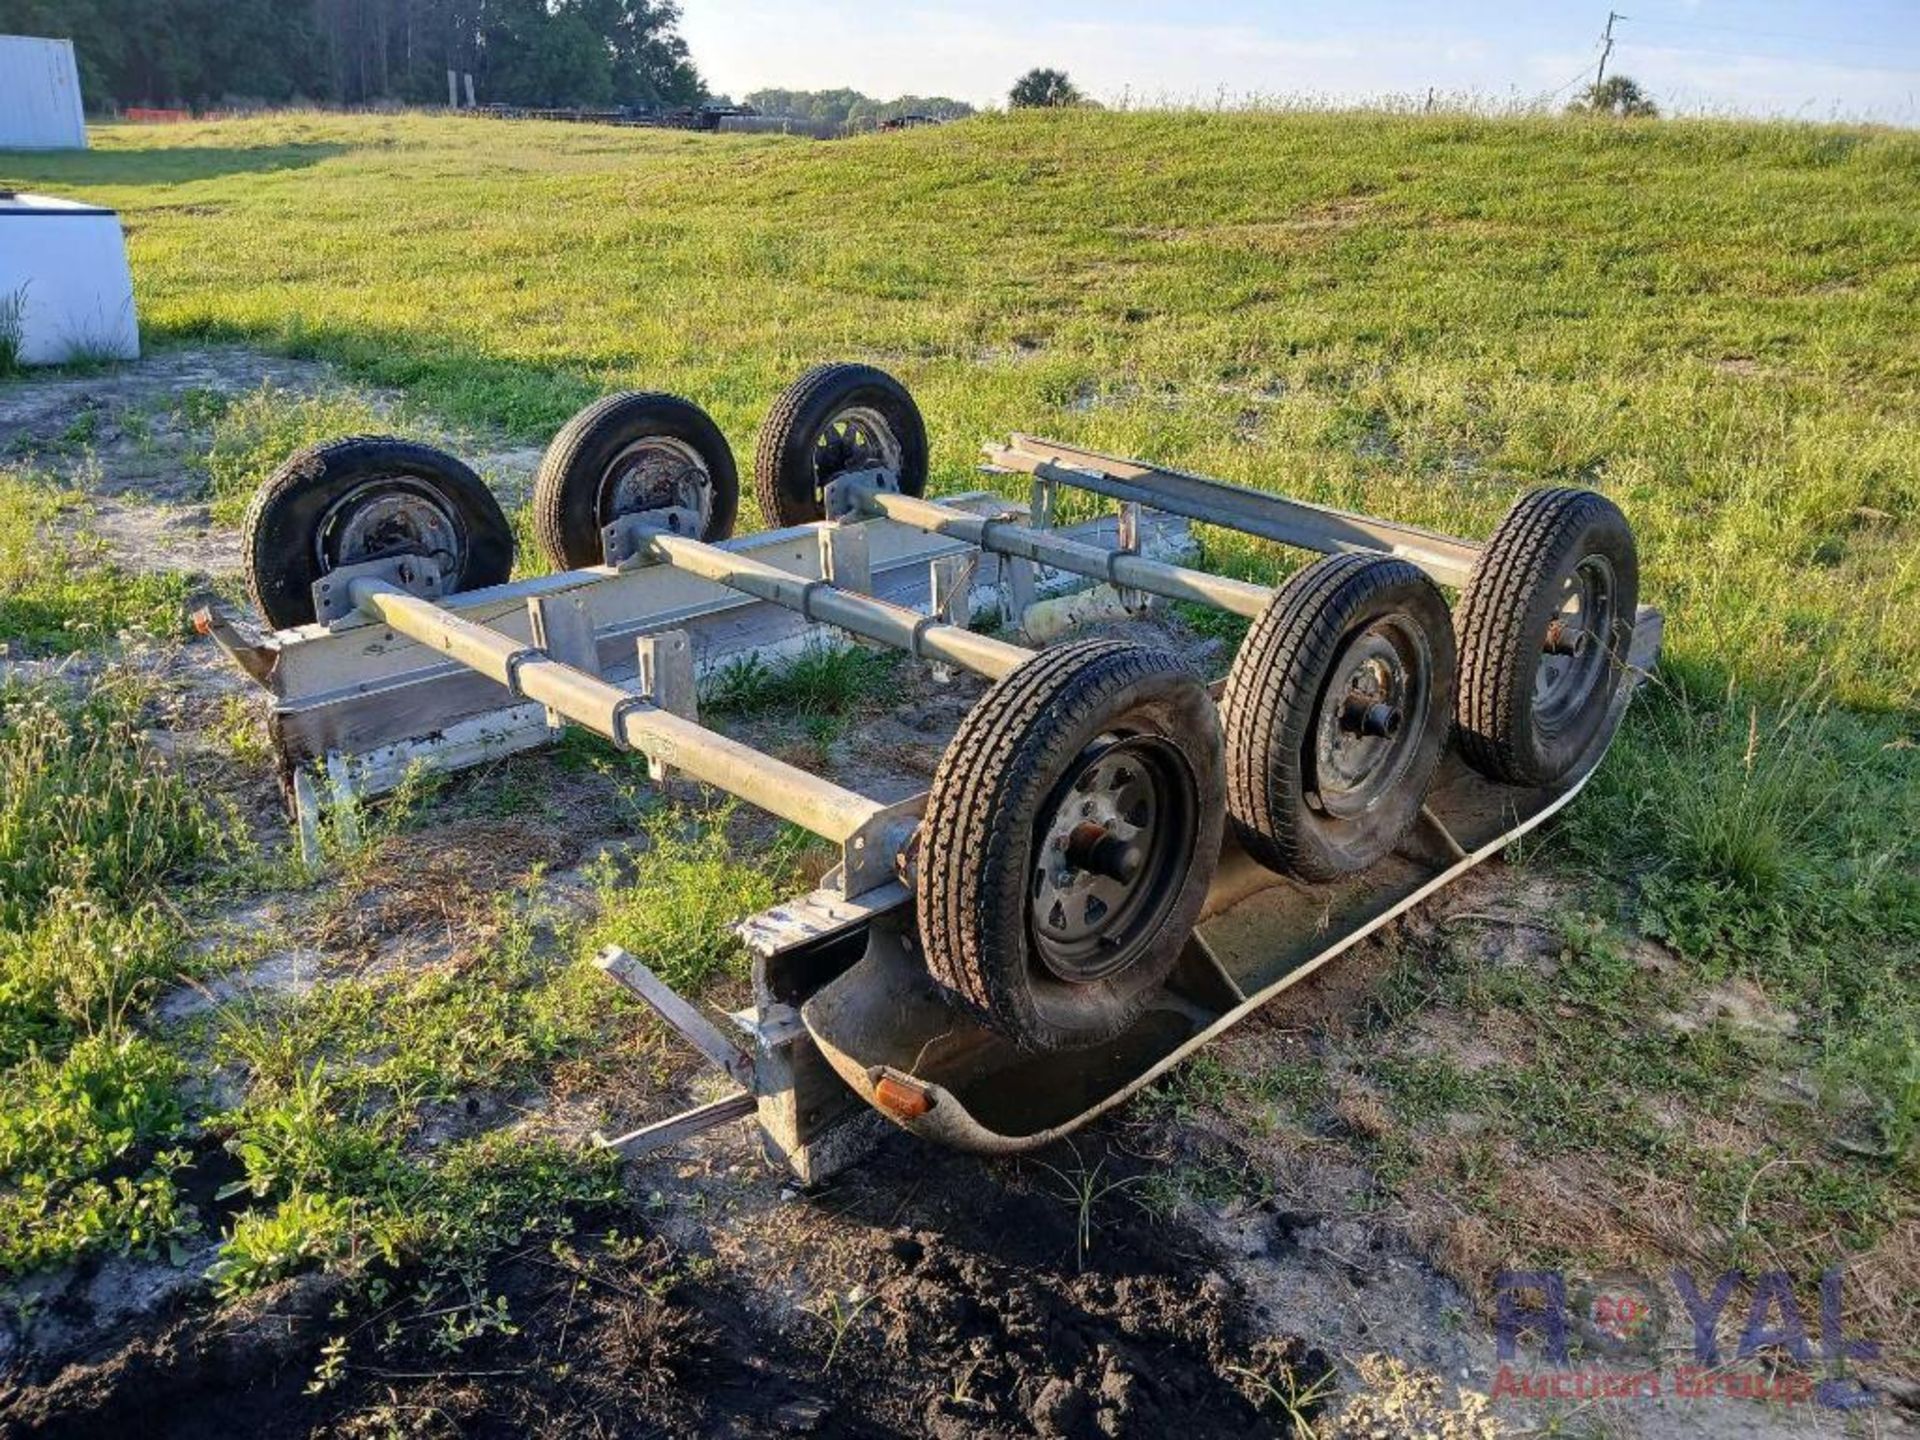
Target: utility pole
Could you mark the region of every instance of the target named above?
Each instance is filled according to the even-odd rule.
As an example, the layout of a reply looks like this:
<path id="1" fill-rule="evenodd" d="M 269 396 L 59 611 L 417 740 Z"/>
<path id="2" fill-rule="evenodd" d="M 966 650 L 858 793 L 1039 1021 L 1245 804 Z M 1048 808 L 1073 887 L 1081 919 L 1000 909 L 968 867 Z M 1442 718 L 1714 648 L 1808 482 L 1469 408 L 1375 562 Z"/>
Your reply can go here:
<path id="1" fill-rule="evenodd" d="M 1596 87 L 1604 81 L 1606 65 L 1614 45 L 1613 29 L 1616 21 L 1629 19 L 1629 17 L 1610 10 L 1603 35 L 1603 51 L 1600 59 L 1595 83 Z"/>

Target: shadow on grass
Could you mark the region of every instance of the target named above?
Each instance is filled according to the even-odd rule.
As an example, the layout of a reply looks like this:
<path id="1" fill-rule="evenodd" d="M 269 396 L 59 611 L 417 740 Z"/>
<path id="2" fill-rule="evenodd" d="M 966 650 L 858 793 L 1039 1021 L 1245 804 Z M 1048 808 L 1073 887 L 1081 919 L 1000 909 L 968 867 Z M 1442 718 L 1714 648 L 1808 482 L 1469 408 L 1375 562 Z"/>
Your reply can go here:
<path id="1" fill-rule="evenodd" d="M 279 326 L 259 327 L 221 323 L 157 326 L 142 333 L 151 348 L 204 344 L 241 344 L 292 357 L 325 361 L 368 383 L 406 391 L 411 399 L 455 423 L 496 428 L 517 438 L 545 441 L 579 409 L 612 388 L 606 380 L 570 366 L 536 364 L 489 355 L 440 335 L 373 330 L 367 327 L 309 326 L 295 318 Z"/>
<path id="2" fill-rule="evenodd" d="M 246 173 L 266 173 L 305 168 L 345 152 L 351 147 L 337 142 L 253 147 L 219 146 L 188 146 L 131 150 L 97 150 L 54 152 L 0 150 L 0 188 L 34 189 L 64 185 L 131 185 L 176 184 Z"/>

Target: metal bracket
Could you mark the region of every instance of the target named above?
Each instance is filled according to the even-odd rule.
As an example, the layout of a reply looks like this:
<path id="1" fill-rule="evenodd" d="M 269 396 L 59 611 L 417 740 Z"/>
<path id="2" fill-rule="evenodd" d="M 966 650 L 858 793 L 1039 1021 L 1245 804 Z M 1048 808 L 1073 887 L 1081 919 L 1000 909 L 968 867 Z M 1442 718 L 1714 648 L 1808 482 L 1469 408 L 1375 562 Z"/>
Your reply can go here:
<path id="1" fill-rule="evenodd" d="M 867 532 L 857 525 L 837 522 L 824 525 L 818 529 L 821 577 L 837 589 L 863 595 L 871 594 L 872 588 L 870 551 Z"/>
<path id="2" fill-rule="evenodd" d="M 271 688 L 273 671 L 279 655 L 277 647 L 261 643 L 258 633 L 237 623 L 212 604 L 195 609 L 190 620 L 196 633 L 211 638 L 234 663 L 260 685 Z"/>
<path id="3" fill-rule="evenodd" d="M 1036 475 L 1033 480 L 1031 493 L 1029 527 L 1036 530 L 1048 530 L 1054 527 L 1059 483 L 1053 479 Z"/>
<path id="4" fill-rule="evenodd" d="M 582 593 L 529 597 L 528 607 L 533 643 L 552 659 L 595 677 L 601 674 L 593 616 Z M 549 706 L 545 712 L 549 729 L 557 731 L 565 728 L 566 719 Z"/>
<path id="5" fill-rule="evenodd" d="M 838 886 L 845 897 L 854 898 L 896 882 L 903 866 L 907 863 L 909 842 L 916 831 L 928 797 L 924 793 L 893 805 L 880 812 L 842 844 L 842 863 L 838 870 Z M 833 885 L 835 876 L 829 874 L 822 884 Z"/>
<path id="6" fill-rule="evenodd" d="M 966 628 L 971 618 L 971 597 L 982 554 L 977 548 L 931 560 L 929 616 L 940 622 Z M 953 667 L 936 662 L 930 670 L 937 683 L 949 683 L 954 677 Z"/>
<path id="7" fill-rule="evenodd" d="M 597 1148 L 618 1151 L 623 1157 L 631 1158 L 650 1153 L 733 1121 L 755 1115 L 760 1103 L 753 1093 L 739 1091 L 616 1137 L 608 1137 L 596 1132 L 593 1138 Z"/>
<path id="8" fill-rule="evenodd" d="M 683 629 L 637 637 L 638 693 L 657 708 L 693 722 L 698 721 L 698 694 L 691 638 Z M 648 757 L 649 776 L 657 783 L 665 783 L 669 767 L 662 761 Z"/>
<path id="9" fill-rule="evenodd" d="M 636 512 L 617 517 L 601 529 L 604 563 L 613 568 L 622 568 L 645 556 L 647 550 L 646 537 L 650 532 L 663 531 L 696 539 L 700 538 L 700 522 L 697 512 L 683 507 L 667 507 Z"/>
<path id="10" fill-rule="evenodd" d="M 422 599 L 437 600 L 442 596 L 443 578 L 436 562 L 425 556 L 404 554 L 338 567 L 314 582 L 311 593 L 317 623 L 330 626 L 359 613 L 351 597 L 352 582 L 359 579 L 376 579 L 384 581 Z"/>
<path id="11" fill-rule="evenodd" d="M 753 1057 L 738 1047 L 721 1029 L 656 975 L 649 967 L 618 945 L 608 945 L 595 959 L 596 966 L 636 997 L 715 1066 L 748 1089 L 753 1089 L 754 1071 Z"/>
<path id="12" fill-rule="evenodd" d="M 1142 506 L 1136 501 L 1124 501 L 1120 504 L 1117 519 L 1117 541 L 1115 554 L 1138 555 L 1141 547 Z M 1134 588 L 1115 585 L 1121 602 L 1128 612 L 1138 614 L 1147 608 L 1150 599 L 1146 593 Z M 1109 560 L 1109 575 L 1112 569 Z"/>
<path id="13" fill-rule="evenodd" d="M 824 516 L 828 521 L 857 520 L 863 515 L 863 492 L 869 489 L 899 494 L 900 488 L 897 474 L 889 468 L 880 467 L 864 470 L 846 472 L 833 478 L 823 489 Z"/>

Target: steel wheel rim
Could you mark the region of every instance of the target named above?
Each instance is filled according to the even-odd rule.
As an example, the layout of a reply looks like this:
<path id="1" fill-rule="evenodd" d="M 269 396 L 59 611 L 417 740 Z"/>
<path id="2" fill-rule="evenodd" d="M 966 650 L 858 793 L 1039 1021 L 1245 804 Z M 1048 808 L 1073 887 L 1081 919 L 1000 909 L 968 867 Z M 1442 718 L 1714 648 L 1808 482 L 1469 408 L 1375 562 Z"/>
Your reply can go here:
<path id="1" fill-rule="evenodd" d="M 395 555 L 414 554 L 432 559 L 449 580 L 464 569 L 468 538 L 460 516 L 434 487 L 409 477 L 381 477 L 356 485 L 332 504 L 322 516 L 313 540 L 320 573 Z"/>
<path id="2" fill-rule="evenodd" d="M 1308 799 L 1319 811 L 1338 819 L 1353 819 L 1366 813 L 1392 793 L 1403 780 L 1420 748 L 1432 704 L 1433 657 L 1426 631 L 1407 614 L 1395 613 L 1374 621 L 1345 640 L 1316 714 L 1307 758 L 1311 787 Z"/>
<path id="3" fill-rule="evenodd" d="M 1197 831 L 1196 788 L 1188 764 L 1176 747 L 1154 736 L 1109 736 L 1084 750 L 1055 791 L 1039 827 L 1028 881 L 1030 929 L 1038 959 L 1054 977 L 1073 984 L 1091 984 L 1127 969 L 1154 940 L 1188 870 Z"/>
<path id="4" fill-rule="evenodd" d="M 827 420 L 815 437 L 813 456 L 814 476 L 817 489 L 824 493 L 825 485 L 837 476 L 865 469 L 885 469 L 898 476 L 901 470 L 903 449 L 889 421 L 877 410 L 863 406 L 850 406 L 837 412 Z"/>
<path id="5" fill-rule="evenodd" d="M 652 436 L 634 442 L 620 450 L 602 474 L 596 501 L 596 517 L 602 526 L 619 517 L 655 509 L 682 508 L 696 512 L 699 520 L 697 533 L 704 534 L 711 518 L 713 492 L 710 472 L 695 446 L 672 436 Z"/>
<path id="6" fill-rule="evenodd" d="M 1612 564 L 1604 555 L 1592 554 L 1582 558 L 1562 583 L 1560 602 L 1549 621 L 1534 676 L 1532 704 L 1536 728 L 1547 733 L 1559 732 L 1583 713 L 1608 671 L 1615 612 L 1616 583 Z"/>

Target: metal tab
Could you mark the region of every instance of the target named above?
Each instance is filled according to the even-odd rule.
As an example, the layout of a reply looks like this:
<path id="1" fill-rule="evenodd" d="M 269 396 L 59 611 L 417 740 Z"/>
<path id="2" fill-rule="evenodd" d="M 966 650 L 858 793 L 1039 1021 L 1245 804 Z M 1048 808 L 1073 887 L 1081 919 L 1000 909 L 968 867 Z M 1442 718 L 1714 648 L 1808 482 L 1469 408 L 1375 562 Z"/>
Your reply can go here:
<path id="1" fill-rule="evenodd" d="M 353 581 L 364 579 L 381 580 L 422 599 L 437 600 L 442 595 L 443 578 L 437 564 L 428 557 L 408 554 L 394 556 L 338 567 L 314 582 L 311 592 L 317 623 L 330 626 L 358 613 L 351 593 Z"/>
<path id="2" fill-rule="evenodd" d="M 602 674 L 592 615 L 582 594 L 530 596 L 528 605 L 531 634 L 535 645 L 553 659 L 595 677 Z M 557 731 L 565 728 L 566 719 L 549 706 L 545 711 L 549 728 Z"/>
<path id="3" fill-rule="evenodd" d="M 857 524 L 834 522 L 821 526 L 819 532 L 821 577 L 837 589 L 864 595 L 872 594 L 872 572 L 867 531 Z"/>
<path id="4" fill-rule="evenodd" d="M 695 511 L 677 506 L 637 512 L 617 517 L 602 529 L 602 545 L 606 565 L 616 568 L 624 567 L 646 553 L 646 536 L 656 531 L 700 539 L 700 519 Z"/>
<path id="5" fill-rule="evenodd" d="M 862 487 L 899 494 L 900 488 L 897 474 L 884 466 L 871 469 L 852 471 L 836 476 L 825 485 L 823 497 L 825 519 L 831 522 L 860 518 Z"/>
<path id="6" fill-rule="evenodd" d="M 658 708 L 693 722 L 698 722 L 698 692 L 691 638 L 685 630 L 673 630 L 640 637 L 636 641 L 638 660 L 638 693 Z M 663 761 L 649 757 L 649 776 L 657 783 L 665 783 L 669 769 Z"/>

